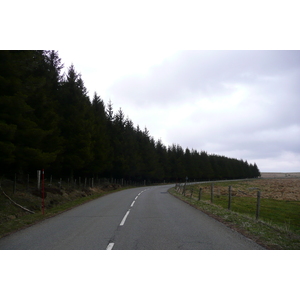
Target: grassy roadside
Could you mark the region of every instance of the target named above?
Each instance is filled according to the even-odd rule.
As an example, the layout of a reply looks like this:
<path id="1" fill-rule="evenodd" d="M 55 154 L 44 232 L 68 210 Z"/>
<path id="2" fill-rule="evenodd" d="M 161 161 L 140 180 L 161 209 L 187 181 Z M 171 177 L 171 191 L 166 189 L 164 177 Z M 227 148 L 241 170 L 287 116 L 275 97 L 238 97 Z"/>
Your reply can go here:
<path id="1" fill-rule="evenodd" d="M 176 191 L 174 187 L 168 191 L 177 198 L 202 211 L 208 215 L 223 223 L 227 226 L 241 233 L 245 236 L 253 240 L 267 249 L 278 250 L 300 250 L 300 236 L 281 227 L 272 225 L 271 224 L 260 220 L 256 221 L 254 218 L 244 214 L 231 211 L 215 204 L 210 203 L 208 200 L 201 200 L 199 201 L 189 197 L 184 196 Z"/>
<path id="2" fill-rule="evenodd" d="M 17 218 L 10 220 L 1 223 L 0 228 L 0 238 L 1 238 L 12 233 L 30 226 L 35 224 L 39 222 L 57 215 L 78 206 L 103 196 L 109 194 L 130 188 L 131 187 L 125 187 L 106 191 L 99 190 L 95 192 L 88 196 L 77 198 L 75 198 L 70 201 L 65 201 L 54 206 L 49 208 L 45 208 L 45 213 L 43 216 L 42 211 L 38 211 L 34 214 L 25 214 Z"/>

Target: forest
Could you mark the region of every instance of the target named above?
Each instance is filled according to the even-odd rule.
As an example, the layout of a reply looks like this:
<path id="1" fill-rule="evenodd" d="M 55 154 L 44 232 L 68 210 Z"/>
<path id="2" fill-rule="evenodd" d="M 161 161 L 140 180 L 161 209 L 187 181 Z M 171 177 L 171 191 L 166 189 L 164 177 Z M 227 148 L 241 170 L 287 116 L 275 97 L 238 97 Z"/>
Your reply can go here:
<path id="1" fill-rule="evenodd" d="M 2 50 L 0 54 L 0 176 L 12 176 L 12 174 L 33 174 L 36 170 L 45 169 L 45 173 L 55 176 L 91 176 L 101 178 L 113 178 L 156 183 L 167 182 L 192 181 L 259 177 L 260 173 L 256 164 L 250 164 L 245 160 L 226 157 L 188 148 L 184 149 L 179 144 L 164 145 L 161 140 L 155 140 L 146 128 L 142 129 L 134 125 L 130 119 L 125 117 L 121 108 L 115 112 L 111 100 L 106 104 L 96 92 L 90 100 L 82 78 L 73 65 L 68 68 L 67 72 L 62 74 L 64 66 L 57 51 L 29 50 Z"/>

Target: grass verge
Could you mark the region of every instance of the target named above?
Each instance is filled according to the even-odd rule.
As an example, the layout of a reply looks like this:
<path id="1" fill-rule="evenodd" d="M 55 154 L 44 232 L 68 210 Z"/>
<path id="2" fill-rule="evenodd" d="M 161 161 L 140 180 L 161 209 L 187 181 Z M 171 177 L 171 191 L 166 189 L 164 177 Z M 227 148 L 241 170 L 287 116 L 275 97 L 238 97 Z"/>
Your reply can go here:
<path id="1" fill-rule="evenodd" d="M 256 221 L 252 216 L 232 211 L 215 204 L 210 203 L 210 201 L 202 200 L 199 201 L 189 197 L 184 196 L 176 191 L 175 188 L 171 188 L 169 192 L 176 197 L 201 211 L 223 223 L 227 226 L 239 232 L 245 236 L 253 240 L 267 249 L 274 250 L 300 250 L 300 235 L 290 231 L 286 228 L 280 226 L 274 225 L 270 222 L 265 222 L 260 220 Z"/>
<path id="2" fill-rule="evenodd" d="M 86 203 L 90 201 L 111 193 L 117 192 L 129 188 L 128 187 L 124 188 L 120 188 L 115 190 L 107 191 L 103 191 L 97 192 L 85 197 L 82 197 L 58 204 L 52 207 L 45 209 L 45 213 L 44 216 L 40 210 L 34 214 L 26 214 L 14 219 L 1 223 L 0 230 L 0 238 L 35 224 L 48 218 L 53 217 L 57 215 L 73 208 Z"/>

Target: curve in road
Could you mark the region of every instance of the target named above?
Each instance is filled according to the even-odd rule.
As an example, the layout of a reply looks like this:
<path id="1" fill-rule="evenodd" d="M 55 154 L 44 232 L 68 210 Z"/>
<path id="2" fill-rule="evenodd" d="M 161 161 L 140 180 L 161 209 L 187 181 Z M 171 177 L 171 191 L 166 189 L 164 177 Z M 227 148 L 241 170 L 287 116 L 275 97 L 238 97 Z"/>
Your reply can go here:
<path id="1" fill-rule="evenodd" d="M 167 191 L 171 186 L 144 187 L 125 190 L 99 198 L 30 227 L 0 239 L 0 249 L 63 250 L 157 250 L 177 250 L 181 249 L 192 250 L 256 250 L 264 248 L 249 239 L 225 226 L 219 222 L 171 195 Z"/>

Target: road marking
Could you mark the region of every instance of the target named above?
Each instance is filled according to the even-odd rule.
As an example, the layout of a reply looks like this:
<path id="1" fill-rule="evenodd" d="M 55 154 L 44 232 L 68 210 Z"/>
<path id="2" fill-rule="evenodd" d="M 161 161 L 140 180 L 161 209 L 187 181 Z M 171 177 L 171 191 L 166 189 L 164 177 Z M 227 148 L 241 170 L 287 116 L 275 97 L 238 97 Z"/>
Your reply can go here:
<path id="1" fill-rule="evenodd" d="M 114 243 L 109 243 L 106 249 L 107 250 L 112 250 L 114 246 Z"/>
<path id="2" fill-rule="evenodd" d="M 128 210 L 121 222 L 120 225 L 121 226 L 123 226 L 129 213 L 130 213 L 130 210 Z"/>
<path id="3" fill-rule="evenodd" d="M 126 213 L 122 220 L 120 224 L 120 226 L 123 226 L 124 225 L 127 218 L 130 212 L 130 208 Z M 142 191 L 136 196 L 134 201 L 132 202 L 131 206 L 132 208 L 135 203 L 135 199 L 136 201 L 140 195 L 145 191 L 148 189 L 146 189 Z M 112 250 L 114 246 L 114 243 L 109 243 L 106 249 L 107 250 Z"/>

